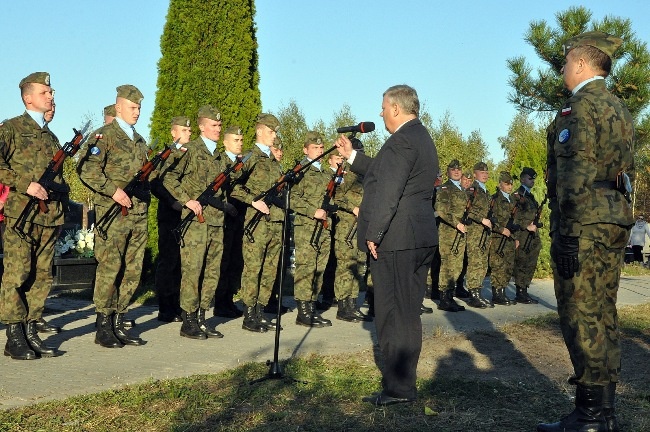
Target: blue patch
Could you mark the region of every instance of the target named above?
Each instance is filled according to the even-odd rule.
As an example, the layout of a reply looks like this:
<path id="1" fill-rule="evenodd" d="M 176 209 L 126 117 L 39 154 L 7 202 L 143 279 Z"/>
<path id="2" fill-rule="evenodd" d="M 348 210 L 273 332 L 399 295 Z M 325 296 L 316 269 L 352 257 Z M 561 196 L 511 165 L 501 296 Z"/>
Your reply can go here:
<path id="1" fill-rule="evenodd" d="M 567 142 L 569 140 L 570 136 L 571 135 L 569 130 L 567 129 L 563 129 L 559 134 L 558 138 L 559 142 L 563 144 Z"/>
<path id="2" fill-rule="evenodd" d="M 101 151 L 100 151 L 99 147 L 95 146 L 94 145 L 91 149 L 90 153 L 93 155 L 99 155 Z"/>

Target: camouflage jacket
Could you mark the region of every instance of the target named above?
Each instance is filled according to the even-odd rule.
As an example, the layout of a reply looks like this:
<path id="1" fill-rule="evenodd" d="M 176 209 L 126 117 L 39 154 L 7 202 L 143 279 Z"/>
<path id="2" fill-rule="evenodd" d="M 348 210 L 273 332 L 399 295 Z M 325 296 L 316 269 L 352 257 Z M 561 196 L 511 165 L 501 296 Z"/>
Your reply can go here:
<path id="1" fill-rule="evenodd" d="M 31 182 L 37 182 L 60 147 L 57 137 L 51 132 L 47 126 L 41 129 L 26 111 L 24 114 L 6 121 L 0 125 L 0 183 L 7 185 L 10 189 L 9 197 L 4 209 L 5 215 L 14 218 L 19 216 L 27 204 L 30 198 L 26 193 L 28 187 Z M 47 206 L 50 212 L 46 213 L 38 212 L 32 222 L 38 225 L 47 226 L 55 226 L 63 223 L 63 215 L 61 202 L 48 199 Z M 64 183 L 61 172 L 54 181 L 58 183 Z"/>
<path id="2" fill-rule="evenodd" d="M 148 148 L 143 137 L 134 131 L 134 140 L 130 139 L 115 120 L 111 123 L 103 126 L 90 135 L 88 147 L 84 157 L 80 159 L 77 169 L 82 182 L 94 192 L 93 200 L 96 205 L 110 207 L 116 202 L 111 198 L 118 188 L 123 189 L 134 177 L 147 161 Z M 149 204 L 132 196 L 132 206 L 128 213 L 141 214 L 146 214 Z M 149 185 L 146 180 L 141 187 L 148 189 Z"/>
<path id="3" fill-rule="evenodd" d="M 469 218 L 474 222 L 480 224 L 482 223 L 482 219 L 487 218 L 490 209 L 491 201 L 491 196 L 479 186 L 476 179 L 465 192 L 468 199 L 473 199 L 472 206 L 469 213 Z"/>
<path id="4" fill-rule="evenodd" d="M 533 222 L 539 208 L 539 204 L 532 193 L 527 191 L 522 185 L 512 195 L 515 202 L 517 202 L 519 207 L 517 213 L 515 221 L 521 228 L 523 230 Z"/>
<path id="5" fill-rule="evenodd" d="M 517 204 L 512 194 L 509 196 L 510 200 L 505 197 L 501 191 L 497 191 L 492 197 L 494 201 L 492 224 L 492 228 L 493 236 L 501 237 L 503 229 L 506 228 L 508 223 Z M 519 230 L 509 228 L 510 231 L 514 233 Z M 514 216 L 516 220 L 517 213 Z"/>
<path id="6" fill-rule="evenodd" d="M 297 225 L 309 223 L 307 219 L 314 220 L 313 217 L 316 211 L 322 207 L 324 196 L 326 192 L 328 184 L 331 178 L 331 171 L 328 167 L 326 171 L 319 170 L 315 165 L 312 165 L 304 171 L 304 175 L 301 181 L 292 188 L 291 197 L 291 207 L 296 216 L 295 223 Z M 336 204 L 335 200 L 331 200 L 329 204 Z M 305 164 L 309 162 L 305 158 L 302 163 Z M 328 219 L 331 223 L 330 216 L 328 213 Z"/>
<path id="7" fill-rule="evenodd" d="M 632 117 L 621 101 L 606 89 L 604 80 L 599 79 L 588 83 L 567 101 L 547 129 L 547 158 L 549 203 L 551 208 L 550 223 L 551 232 L 558 230 L 561 235 L 580 236 L 584 225 L 600 223 L 609 223 L 630 227 L 634 222 L 631 205 L 627 202 L 623 195 L 611 186 L 602 186 L 608 183 L 615 183 L 619 172 L 624 171 L 634 180 L 634 130 Z"/>
<path id="8" fill-rule="evenodd" d="M 459 222 L 460 224 L 469 199 L 473 199 L 473 195 L 469 198 L 466 192 L 455 185 L 451 180 L 448 180 L 438 188 L 436 193 L 435 208 L 437 215 L 442 223 L 455 229 Z"/>
<path id="9" fill-rule="evenodd" d="M 170 168 L 163 177 L 163 185 L 177 201 L 184 205 L 189 201 L 197 199 L 226 167 L 219 151 L 214 156 L 208 149 L 200 136 L 184 145 L 187 149 L 182 158 L 176 159 L 170 164 Z M 210 206 L 205 206 L 203 212 L 203 216 L 208 225 L 215 226 L 224 226 L 224 215 L 222 211 Z M 220 199 L 225 199 L 225 193 L 222 187 L 214 196 Z M 181 217 L 185 217 L 192 211 L 186 208 Z"/>
<path id="10" fill-rule="evenodd" d="M 279 178 L 283 174 L 281 166 L 272 153 L 268 156 L 255 144 L 252 149 L 252 155 L 245 164 L 241 176 L 233 187 L 231 194 L 232 197 L 250 206 L 254 197 L 268 190 Z M 270 209 L 270 221 L 278 222 L 284 220 L 284 214 L 282 209 L 274 205 Z M 250 220 L 256 212 L 255 208 L 246 212 L 246 220 Z"/>
<path id="11" fill-rule="evenodd" d="M 344 171 L 343 182 L 337 186 L 333 201 L 339 206 L 336 216 L 336 223 L 342 230 L 341 234 L 345 235 L 354 222 L 356 218 L 352 213 L 354 208 L 360 206 L 363 196 L 363 192 L 362 177 L 354 172 L 349 171 L 349 165 L 345 161 L 346 166 Z M 330 168 L 332 175 L 336 172 Z M 324 198 L 324 190 L 323 195 Z"/>

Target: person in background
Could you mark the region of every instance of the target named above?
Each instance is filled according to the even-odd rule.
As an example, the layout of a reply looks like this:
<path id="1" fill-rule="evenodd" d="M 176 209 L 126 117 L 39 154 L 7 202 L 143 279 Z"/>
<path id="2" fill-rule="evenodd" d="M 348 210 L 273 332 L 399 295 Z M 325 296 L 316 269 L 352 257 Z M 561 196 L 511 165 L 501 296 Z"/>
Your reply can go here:
<path id="1" fill-rule="evenodd" d="M 631 230 L 630 238 L 628 244 L 632 249 L 634 258 L 634 262 L 643 262 L 643 254 L 642 252 L 645 245 L 645 240 L 646 236 L 650 237 L 650 226 L 644 219 L 644 215 L 639 215 L 634 225 Z"/>

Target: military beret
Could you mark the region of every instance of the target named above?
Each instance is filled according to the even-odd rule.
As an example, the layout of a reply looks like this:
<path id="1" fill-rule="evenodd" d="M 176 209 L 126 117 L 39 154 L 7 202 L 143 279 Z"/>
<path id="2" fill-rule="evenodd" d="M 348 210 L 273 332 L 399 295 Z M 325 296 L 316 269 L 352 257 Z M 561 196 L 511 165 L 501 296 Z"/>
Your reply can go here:
<path id="1" fill-rule="evenodd" d="M 276 135 L 276 136 L 274 139 L 273 146 L 277 148 L 278 149 L 282 149 L 282 141 L 280 137 L 281 136 Z"/>
<path id="2" fill-rule="evenodd" d="M 470 179 L 471 179 L 473 175 L 472 172 L 468 171 L 464 172 L 463 171 L 462 176 Z"/>
<path id="3" fill-rule="evenodd" d="M 140 105 L 143 99 L 143 95 L 138 88 L 134 86 L 129 84 L 125 84 L 117 87 L 117 97 L 123 98 Z"/>
<path id="4" fill-rule="evenodd" d="M 243 135 L 243 132 L 240 126 L 234 125 L 232 126 L 230 126 L 225 130 L 224 135 L 229 135 L 227 134 L 236 135 Z"/>
<path id="5" fill-rule="evenodd" d="M 456 169 L 460 169 L 461 167 L 461 165 L 458 159 L 454 159 L 452 160 L 451 160 L 447 167 L 450 168 Z"/>
<path id="6" fill-rule="evenodd" d="M 520 177 L 520 178 L 525 175 L 528 175 L 530 178 L 535 179 L 537 175 L 536 171 L 532 168 L 528 167 L 524 167 L 522 170 Z"/>
<path id="7" fill-rule="evenodd" d="M 484 162 L 479 162 L 475 164 L 473 168 L 474 171 L 488 171 L 488 167 L 486 163 Z"/>
<path id="8" fill-rule="evenodd" d="M 45 72 L 34 72 L 21 80 L 19 84 L 19 88 L 22 89 L 25 84 L 31 83 L 35 83 L 50 86 L 50 77 L 49 73 Z"/>
<path id="9" fill-rule="evenodd" d="M 176 125 L 179 126 L 188 127 L 191 125 L 191 121 L 188 117 L 184 116 L 177 116 L 172 118 L 171 123 L 172 126 Z"/>
<path id="10" fill-rule="evenodd" d="M 210 105 L 205 105 L 200 107 L 198 111 L 197 118 L 205 118 L 217 121 L 220 121 L 222 118 L 220 111 L 216 108 Z"/>
<path id="11" fill-rule="evenodd" d="M 106 106 L 103 111 L 103 115 L 115 117 L 116 116 L 116 112 L 115 105 L 113 104 Z"/>
<path id="12" fill-rule="evenodd" d="M 499 182 L 509 183 L 509 184 L 513 183 L 513 178 L 510 173 L 506 172 L 507 171 L 502 171 L 499 176 Z"/>
<path id="13" fill-rule="evenodd" d="M 279 132 L 278 131 L 280 127 L 280 123 L 279 121 L 274 115 L 265 113 L 261 113 L 257 118 L 256 123 L 258 124 L 262 124 L 277 132 Z"/>
<path id="14" fill-rule="evenodd" d="M 581 46 L 591 46 L 598 49 L 612 58 L 614 53 L 623 42 L 621 38 L 603 32 L 595 31 L 591 31 L 580 34 L 569 39 L 564 44 L 564 55 L 574 48 Z"/>
<path id="15" fill-rule="evenodd" d="M 320 145 L 325 143 L 320 133 L 316 131 L 308 131 L 306 134 L 304 142 L 304 146 L 308 146 L 310 144 L 316 144 Z"/>

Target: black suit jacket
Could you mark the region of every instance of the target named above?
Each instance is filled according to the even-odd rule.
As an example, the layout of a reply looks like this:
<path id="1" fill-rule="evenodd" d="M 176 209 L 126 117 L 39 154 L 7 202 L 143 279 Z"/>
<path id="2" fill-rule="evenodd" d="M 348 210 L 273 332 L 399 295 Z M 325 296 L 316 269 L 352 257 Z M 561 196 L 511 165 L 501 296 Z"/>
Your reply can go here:
<path id="1" fill-rule="evenodd" d="M 438 235 L 432 202 L 434 186 L 439 169 L 437 151 L 430 135 L 418 118 L 407 122 L 388 139 L 374 159 L 362 153 L 357 153 L 351 168 L 354 172 L 364 175 L 364 194 L 360 209 L 358 224 L 358 245 L 360 250 L 367 251 L 366 239 L 378 243 L 378 251 L 390 251 L 414 249 L 438 245 Z"/>

